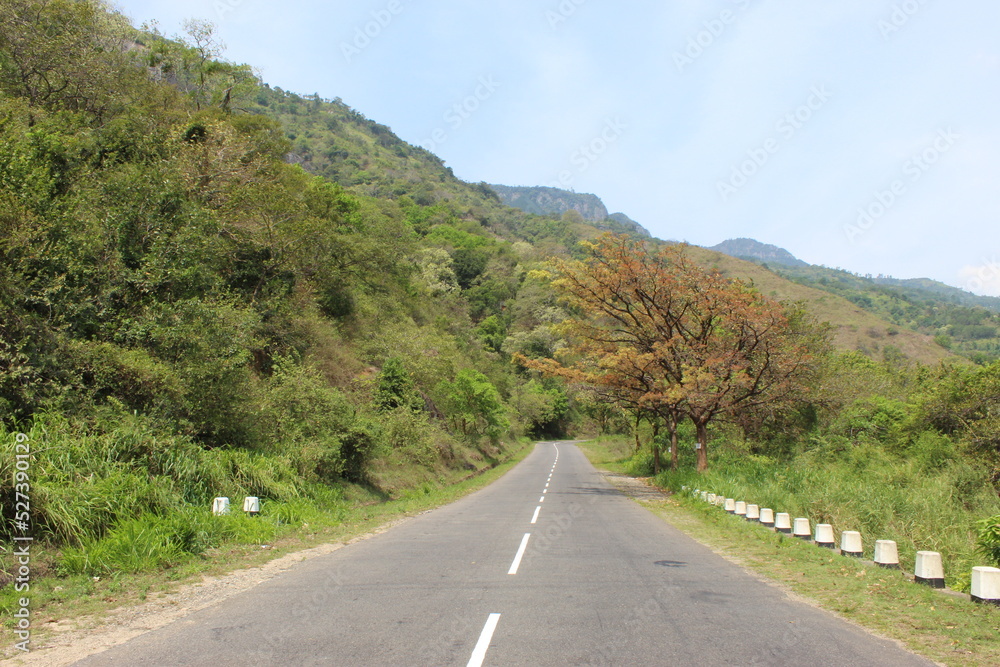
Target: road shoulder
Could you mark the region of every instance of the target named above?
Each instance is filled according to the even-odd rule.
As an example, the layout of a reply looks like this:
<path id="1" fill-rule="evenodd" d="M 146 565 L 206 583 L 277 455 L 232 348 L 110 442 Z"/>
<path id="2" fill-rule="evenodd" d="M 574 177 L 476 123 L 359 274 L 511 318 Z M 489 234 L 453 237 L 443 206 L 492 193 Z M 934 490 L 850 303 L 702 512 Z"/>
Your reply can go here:
<path id="1" fill-rule="evenodd" d="M 879 637 L 893 641 L 906 650 L 945 665 L 977 666 L 1000 663 L 1000 609 L 940 594 L 932 589 L 912 584 L 903 573 L 868 567 L 857 561 L 748 523 L 715 508 L 685 497 L 675 496 L 652 485 L 650 480 L 603 469 L 600 461 L 606 460 L 606 452 L 595 452 L 589 443 L 580 447 L 612 485 L 671 525 L 762 581 L 778 588 L 791 597 L 826 611 Z"/>

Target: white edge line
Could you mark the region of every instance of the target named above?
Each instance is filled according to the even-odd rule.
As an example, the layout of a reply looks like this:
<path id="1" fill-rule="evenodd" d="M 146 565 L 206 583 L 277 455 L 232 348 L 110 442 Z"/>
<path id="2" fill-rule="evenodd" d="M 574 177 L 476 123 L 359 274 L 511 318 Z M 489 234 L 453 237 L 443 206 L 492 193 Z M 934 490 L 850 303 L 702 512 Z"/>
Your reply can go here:
<path id="1" fill-rule="evenodd" d="M 491 613 L 482 631 L 469 661 L 466 667 L 481 667 L 485 659 L 491 641 L 501 615 L 500 613 Z"/>
<path id="2" fill-rule="evenodd" d="M 514 575 L 516 574 L 524 554 L 530 537 L 530 533 L 525 533 L 513 562 L 508 572 L 509 575 Z"/>
<path id="3" fill-rule="evenodd" d="M 540 506 L 536 508 L 530 523 L 532 524 L 536 524 L 540 511 Z"/>

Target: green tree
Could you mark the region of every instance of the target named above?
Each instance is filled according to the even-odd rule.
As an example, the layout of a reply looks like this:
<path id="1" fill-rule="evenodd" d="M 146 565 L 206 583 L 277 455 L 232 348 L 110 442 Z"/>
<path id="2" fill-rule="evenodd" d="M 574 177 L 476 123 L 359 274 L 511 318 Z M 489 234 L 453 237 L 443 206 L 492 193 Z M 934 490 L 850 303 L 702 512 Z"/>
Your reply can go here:
<path id="1" fill-rule="evenodd" d="M 415 412 L 423 409 L 423 400 L 414 388 L 412 379 L 404 364 L 403 360 L 397 357 L 391 357 L 385 361 L 377 377 L 376 385 L 373 398 L 373 404 L 379 411 L 390 411 L 400 408 L 407 408 Z"/>
<path id="2" fill-rule="evenodd" d="M 467 369 L 459 372 L 453 382 L 443 382 L 438 391 L 445 396 L 446 412 L 454 428 L 461 431 L 465 435 L 483 435 L 495 440 L 510 428 L 502 400 L 496 388 L 485 375 L 478 371 Z"/>

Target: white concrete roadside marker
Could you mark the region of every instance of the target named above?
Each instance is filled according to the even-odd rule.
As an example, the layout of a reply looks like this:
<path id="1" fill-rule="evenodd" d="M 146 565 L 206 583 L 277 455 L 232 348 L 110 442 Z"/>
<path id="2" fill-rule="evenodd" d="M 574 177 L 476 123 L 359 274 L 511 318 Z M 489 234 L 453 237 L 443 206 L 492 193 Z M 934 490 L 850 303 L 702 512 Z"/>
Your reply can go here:
<path id="1" fill-rule="evenodd" d="M 501 615 L 500 613 L 491 613 L 483 629 L 468 663 L 466 667 L 481 667 L 485 659 L 491 641 Z"/>
<path id="2" fill-rule="evenodd" d="M 228 515 L 230 510 L 230 499 L 227 497 L 216 497 L 213 501 L 212 511 L 213 515 Z"/>
<path id="3" fill-rule="evenodd" d="M 707 502 L 709 498 L 709 494 L 707 492 L 703 491 L 702 491 L 700 495 L 702 500 Z"/>
<path id="4" fill-rule="evenodd" d="M 800 517 L 799 518 L 795 518 L 794 523 L 793 536 L 805 540 L 812 540 L 812 534 L 809 519 Z"/>
<path id="5" fill-rule="evenodd" d="M 259 497 L 253 497 L 249 496 L 244 498 L 243 507 L 243 511 L 252 516 L 254 516 L 260 513 L 260 501 Z"/>
<path id="6" fill-rule="evenodd" d="M 918 551 L 916 556 L 915 569 L 915 581 L 933 588 L 944 588 L 945 585 L 942 560 L 941 554 L 937 552 L 925 551 Z"/>
<path id="7" fill-rule="evenodd" d="M 735 509 L 734 513 L 738 516 L 746 516 L 747 510 L 747 503 L 744 501 L 736 501 L 735 505 Z"/>
<path id="8" fill-rule="evenodd" d="M 1000 568 L 988 567 L 974 567 L 972 571 L 972 579 L 971 596 L 974 602 L 996 605 L 1000 607 Z"/>
<path id="9" fill-rule="evenodd" d="M 815 531 L 815 541 L 816 545 L 822 547 L 830 549 L 835 549 L 836 546 L 834 530 L 832 524 L 817 524 Z"/>
<path id="10" fill-rule="evenodd" d="M 754 504 L 748 504 L 746 508 L 746 515 L 745 517 L 747 521 L 756 522 L 760 521 L 760 509 L 758 505 Z"/>
<path id="11" fill-rule="evenodd" d="M 760 511 L 760 523 L 765 526 L 770 528 L 774 528 L 775 524 L 775 517 L 773 509 L 767 508 L 761 508 Z"/>
<path id="12" fill-rule="evenodd" d="M 777 532 L 785 534 L 792 534 L 791 518 L 789 513 L 777 513 L 775 517 L 775 522 L 774 527 Z"/>
<path id="13" fill-rule="evenodd" d="M 898 551 L 897 543 L 891 540 L 877 540 L 876 543 L 874 557 L 874 562 L 880 567 L 888 569 L 900 569 Z"/>
<path id="14" fill-rule="evenodd" d="M 861 533 L 857 531 L 843 531 L 841 539 L 841 555 L 857 558 L 863 557 L 863 546 Z"/>
<path id="15" fill-rule="evenodd" d="M 726 512 L 730 513 L 734 513 L 736 508 L 736 501 L 731 498 L 726 498 L 724 501 L 724 508 Z"/>
<path id="16" fill-rule="evenodd" d="M 713 504 L 714 505 L 716 501 L 716 494 L 712 493 L 710 493 L 706 495 L 706 500 L 709 504 Z"/>
<path id="17" fill-rule="evenodd" d="M 516 574 L 527 547 L 528 542 L 530 538 L 530 533 L 525 533 L 514 560 L 511 565 L 508 572 L 509 575 L 514 575 Z"/>

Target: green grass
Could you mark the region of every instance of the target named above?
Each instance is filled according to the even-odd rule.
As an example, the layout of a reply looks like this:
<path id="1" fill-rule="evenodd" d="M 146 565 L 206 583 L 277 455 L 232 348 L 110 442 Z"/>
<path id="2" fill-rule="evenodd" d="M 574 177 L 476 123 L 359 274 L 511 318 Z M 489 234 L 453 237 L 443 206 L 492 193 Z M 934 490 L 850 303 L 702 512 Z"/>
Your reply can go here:
<path id="1" fill-rule="evenodd" d="M 808 519 L 814 524 L 832 523 L 838 540 L 842 530 L 860 531 L 869 557 L 873 555 L 875 540 L 895 540 L 898 545 L 903 568 L 912 571 L 917 550 L 936 551 L 942 553 L 948 587 L 968 592 L 972 567 L 991 564 L 976 552 L 977 522 L 1000 513 L 1000 503 L 981 470 L 959 460 L 933 469 L 917 459 L 898 459 L 887 454 L 879 447 L 862 445 L 842 454 L 821 448 L 802 454 L 789 463 L 748 455 L 719 458 L 708 472 L 701 476 L 668 472 L 657 478 L 657 484 L 675 491 L 686 485 Z"/>
<path id="2" fill-rule="evenodd" d="M 902 572 L 879 569 L 749 523 L 685 494 L 674 494 L 659 501 L 642 503 L 673 525 L 726 556 L 832 611 L 875 632 L 901 641 L 912 650 L 949 665 L 973 665 L 1000 664 L 1000 609 L 975 604 L 965 599 L 943 594 L 910 582 Z M 619 439 L 605 439 L 585 444 L 583 448 L 593 463 L 602 468 L 624 473 L 639 466 L 632 461 L 630 444 Z M 713 471 L 701 478 L 691 475 L 686 478 L 702 488 L 710 488 L 709 482 L 721 482 Z M 731 480 L 728 490 L 739 491 L 737 483 Z"/>

